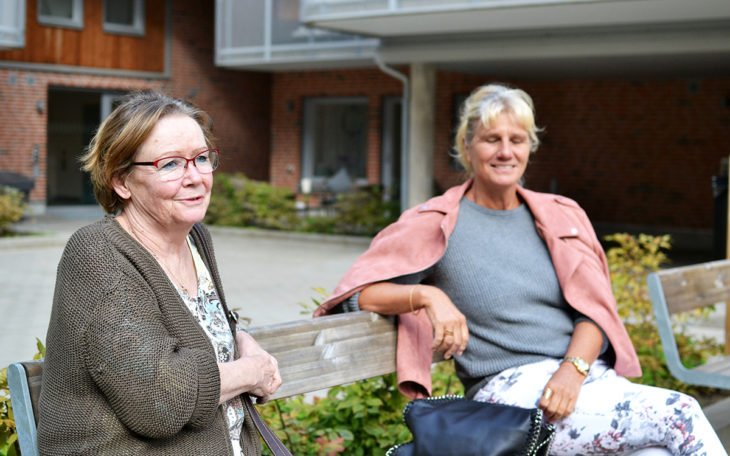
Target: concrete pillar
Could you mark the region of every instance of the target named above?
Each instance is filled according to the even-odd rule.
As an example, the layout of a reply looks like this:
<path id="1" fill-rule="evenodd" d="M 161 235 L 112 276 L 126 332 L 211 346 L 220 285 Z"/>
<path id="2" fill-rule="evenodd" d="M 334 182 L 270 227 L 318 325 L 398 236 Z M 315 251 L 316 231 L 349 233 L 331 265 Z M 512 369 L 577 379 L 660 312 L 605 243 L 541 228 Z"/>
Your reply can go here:
<path id="1" fill-rule="evenodd" d="M 432 196 L 434 172 L 433 162 L 435 117 L 436 75 L 435 67 L 431 64 L 413 63 L 410 67 L 410 84 L 408 137 L 407 198 L 409 208 L 423 202 Z"/>

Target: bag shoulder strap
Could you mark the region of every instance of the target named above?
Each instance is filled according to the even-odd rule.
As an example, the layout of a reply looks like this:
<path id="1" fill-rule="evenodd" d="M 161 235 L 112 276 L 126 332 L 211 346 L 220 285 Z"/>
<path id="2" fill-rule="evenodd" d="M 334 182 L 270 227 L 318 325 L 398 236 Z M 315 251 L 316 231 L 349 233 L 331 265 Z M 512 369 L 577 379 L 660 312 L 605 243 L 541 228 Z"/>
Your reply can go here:
<path id="1" fill-rule="evenodd" d="M 292 454 L 284 445 L 281 441 L 266 424 L 261 417 L 253 404 L 249 395 L 247 394 L 242 394 L 242 401 L 246 410 L 247 418 L 251 418 L 256 428 L 267 445 L 272 452 L 274 456 L 292 456 Z"/>

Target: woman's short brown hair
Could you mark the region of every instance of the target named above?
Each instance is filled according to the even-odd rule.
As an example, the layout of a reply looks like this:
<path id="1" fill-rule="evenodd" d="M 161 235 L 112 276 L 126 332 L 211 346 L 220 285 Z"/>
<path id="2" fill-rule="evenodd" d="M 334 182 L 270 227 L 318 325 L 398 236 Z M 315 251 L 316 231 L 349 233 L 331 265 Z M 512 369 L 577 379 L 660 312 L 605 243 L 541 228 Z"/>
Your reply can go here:
<path id="1" fill-rule="evenodd" d="M 122 177 L 130 171 L 133 158 L 160 119 L 173 114 L 183 114 L 193 119 L 200 125 L 208 147 L 214 148 L 210 117 L 203 111 L 184 101 L 170 97 L 159 92 L 150 90 L 130 93 L 122 101 L 102 123 L 90 143 L 87 152 L 81 158 L 83 170 L 89 172 L 97 201 L 107 213 L 116 213 L 124 208 L 124 200 L 118 196 L 113 187 L 112 182 L 115 177 Z"/>

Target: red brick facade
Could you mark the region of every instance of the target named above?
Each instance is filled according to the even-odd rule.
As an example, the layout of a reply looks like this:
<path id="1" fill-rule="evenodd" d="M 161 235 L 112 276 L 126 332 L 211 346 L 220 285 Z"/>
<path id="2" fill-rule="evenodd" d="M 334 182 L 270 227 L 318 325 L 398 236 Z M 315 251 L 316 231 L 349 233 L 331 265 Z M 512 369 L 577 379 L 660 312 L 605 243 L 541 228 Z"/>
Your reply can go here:
<path id="1" fill-rule="evenodd" d="M 678 228 L 706 231 L 713 226 L 713 200 L 710 177 L 719 173 L 720 160 L 730 154 L 726 141 L 730 134 L 730 77 L 691 79 L 669 75 L 665 78 L 545 80 L 506 80 L 528 91 L 535 99 L 539 124 L 545 127 L 543 143 L 528 169 L 526 184 L 535 190 L 554 191 L 577 199 L 595 222 Z M 214 66 L 214 11 L 212 2 L 172 1 L 172 32 L 170 77 L 120 77 L 12 68 L 12 62 L 4 61 L 0 75 L 0 169 L 38 177 L 30 199 L 39 203 L 46 200 L 47 109 L 49 88 L 58 87 L 101 90 L 162 89 L 172 95 L 191 100 L 211 114 L 224 159 L 222 170 L 241 171 L 252 177 L 296 190 L 301 176 L 304 101 L 311 97 L 365 97 L 368 101 L 368 136 L 367 179 L 373 183 L 379 183 L 383 124 L 383 99 L 402 95 L 402 83 L 375 68 L 271 73 L 224 70 Z M 464 177 L 455 169 L 450 156 L 456 97 L 468 94 L 475 86 L 497 78 L 450 72 L 437 73 L 436 122 L 433 133 L 435 188 L 442 190 L 461 181 Z M 33 165 L 33 151 L 38 150 L 40 160 L 35 171 Z"/>

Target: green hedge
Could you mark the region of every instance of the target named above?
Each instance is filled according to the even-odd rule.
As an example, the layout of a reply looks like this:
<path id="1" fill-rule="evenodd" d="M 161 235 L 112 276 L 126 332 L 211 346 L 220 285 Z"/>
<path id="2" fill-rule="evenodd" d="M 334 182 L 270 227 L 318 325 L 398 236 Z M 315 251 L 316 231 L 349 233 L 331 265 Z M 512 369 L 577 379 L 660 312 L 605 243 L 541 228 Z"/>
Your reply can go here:
<path id="1" fill-rule="evenodd" d="M 345 193 L 337 195 L 331 211 L 333 215 L 309 216 L 300 216 L 297 212 L 294 193 L 287 189 L 275 187 L 266 182 L 254 181 L 241 174 L 218 173 L 215 177 L 211 201 L 205 222 L 214 225 L 264 228 L 268 229 L 337 234 L 372 236 L 396 219 L 399 214 L 398 204 L 394 202 L 384 202 L 380 186 L 369 186 L 355 192 Z"/>

